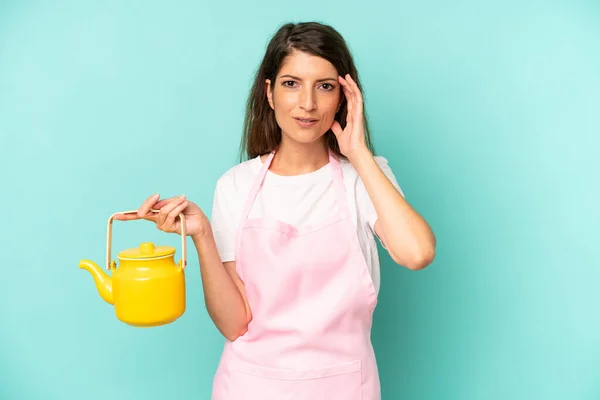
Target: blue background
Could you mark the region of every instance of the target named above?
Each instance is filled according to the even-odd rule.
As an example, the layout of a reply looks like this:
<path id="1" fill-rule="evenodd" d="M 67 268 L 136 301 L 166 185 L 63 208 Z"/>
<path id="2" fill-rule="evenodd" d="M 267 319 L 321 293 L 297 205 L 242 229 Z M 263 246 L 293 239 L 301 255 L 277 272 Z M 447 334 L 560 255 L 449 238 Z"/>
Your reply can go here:
<path id="1" fill-rule="evenodd" d="M 0 1 L 0 170 L 1 178 L 0 399 L 207 399 L 223 341 L 205 311 L 196 253 L 189 240 L 188 310 L 178 322 L 161 328 L 135 329 L 122 324 L 98 295 L 89 274 L 77 268 L 82 257 L 103 263 L 107 217 L 113 212 L 135 209 L 144 198 L 157 191 L 164 197 L 185 194 L 210 213 L 215 180 L 236 162 L 244 106 L 253 74 L 275 29 L 286 21 L 316 20 L 334 25 L 346 38 L 355 56 L 365 88 L 366 106 L 379 155 L 386 156 L 411 204 L 430 222 L 438 238 L 437 258 L 429 268 L 416 273 L 397 266 L 382 252 L 382 286 L 373 335 L 381 372 L 384 399 L 545 399 L 600 399 L 600 345 L 598 212 L 600 127 L 600 4 L 596 1 L 396 1 L 212 2 L 104 1 L 55 2 Z M 114 252 L 148 241 L 180 247 L 178 236 L 162 233 L 146 220 L 114 224 Z"/>

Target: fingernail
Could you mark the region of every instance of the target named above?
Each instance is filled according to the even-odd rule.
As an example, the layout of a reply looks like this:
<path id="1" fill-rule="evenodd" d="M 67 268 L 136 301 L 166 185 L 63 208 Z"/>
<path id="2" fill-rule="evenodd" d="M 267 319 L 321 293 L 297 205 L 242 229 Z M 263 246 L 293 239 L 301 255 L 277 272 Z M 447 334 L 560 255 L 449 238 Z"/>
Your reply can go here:
<path id="1" fill-rule="evenodd" d="M 185 200 L 185 195 L 182 195 L 178 197 L 183 200 L 184 198 Z"/>
<path id="2" fill-rule="evenodd" d="M 158 198 L 159 196 L 159 194 L 157 193 L 153 195 L 153 198 Z"/>

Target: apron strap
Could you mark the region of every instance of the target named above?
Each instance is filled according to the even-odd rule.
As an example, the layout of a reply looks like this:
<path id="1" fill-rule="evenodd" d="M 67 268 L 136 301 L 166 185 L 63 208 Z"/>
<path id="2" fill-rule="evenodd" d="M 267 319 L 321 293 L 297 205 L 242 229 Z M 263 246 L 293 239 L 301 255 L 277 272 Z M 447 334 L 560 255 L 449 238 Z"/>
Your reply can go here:
<path id="1" fill-rule="evenodd" d="M 241 248 L 241 233 L 252 206 L 269 168 L 275 154 L 274 149 L 269 155 L 263 164 L 261 169 L 253 184 L 245 203 L 242 215 L 239 221 L 239 225 L 236 230 L 235 247 L 235 252 L 236 270 L 240 279 L 244 280 L 243 274 L 243 270 L 241 267 L 238 256 Z"/>
<path id="2" fill-rule="evenodd" d="M 342 218 L 347 219 L 350 217 L 349 208 L 342 172 L 338 156 L 331 151 L 329 151 L 330 164 L 331 168 L 334 190 L 335 190 L 337 206 L 341 214 Z"/>
<path id="3" fill-rule="evenodd" d="M 272 151 L 267 158 L 263 164 L 259 173 L 254 182 L 252 187 L 246 200 L 241 218 L 241 226 L 247 218 L 251 210 L 251 208 L 260 189 L 273 159 L 276 151 Z"/>

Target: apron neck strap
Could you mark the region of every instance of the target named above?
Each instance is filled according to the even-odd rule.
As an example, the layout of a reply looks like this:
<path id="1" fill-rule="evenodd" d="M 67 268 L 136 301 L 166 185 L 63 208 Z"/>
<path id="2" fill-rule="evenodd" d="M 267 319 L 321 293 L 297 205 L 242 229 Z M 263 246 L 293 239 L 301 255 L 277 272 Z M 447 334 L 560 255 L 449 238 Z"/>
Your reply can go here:
<path id="1" fill-rule="evenodd" d="M 336 196 L 337 207 L 341 214 L 344 219 L 349 218 L 349 207 L 347 199 L 346 192 L 343 179 L 343 176 L 339 160 L 337 155 L 330 150 L 329 155 L 333 183 Z"/>
<path id="2" fill-rule="evenodd" d="M 275 149 L 269 153 L 260 170 L 258 175 L 254 181 L 253 185 L 246 200 L 243 212 L 241 218 L 241 223 L 242 225 L 247 218 L 250 212 L 252 206 L 263 182 L 273 159 L 275 154 Z"/>

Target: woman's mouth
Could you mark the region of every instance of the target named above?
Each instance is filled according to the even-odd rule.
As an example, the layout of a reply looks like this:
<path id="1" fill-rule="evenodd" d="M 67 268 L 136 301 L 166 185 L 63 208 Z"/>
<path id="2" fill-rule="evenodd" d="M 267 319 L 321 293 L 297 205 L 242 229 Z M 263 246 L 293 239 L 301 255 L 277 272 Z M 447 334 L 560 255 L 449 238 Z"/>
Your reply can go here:
<path id="1" fill-rule="evenodd" d="M 294 118 L 294 119 L 299 126 L 306 128 L 314 126 L 318 121 L 319 120 L 307 118 Z"/>

